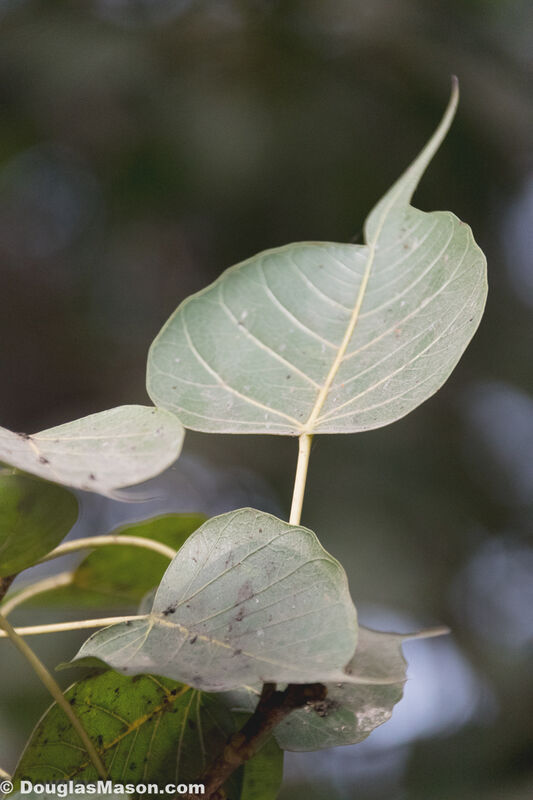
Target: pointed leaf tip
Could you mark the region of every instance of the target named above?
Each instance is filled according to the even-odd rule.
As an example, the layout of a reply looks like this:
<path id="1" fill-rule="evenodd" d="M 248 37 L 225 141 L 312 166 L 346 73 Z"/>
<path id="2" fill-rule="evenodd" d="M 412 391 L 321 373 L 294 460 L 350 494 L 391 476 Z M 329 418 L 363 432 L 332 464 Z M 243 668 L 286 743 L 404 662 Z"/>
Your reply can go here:
<path id="1" fill-rule="evenodd" d="M 175 413 L 187 427 L 207 432 L 288 434 L 353 433 L 381 427 L 402 418 L 437 391 L 448 378 L 475 331 L 483 313 L 487 291 L 485 259 L 467 226 L 449 212 L 423 212 L 409 203 L 419 181 L 450 127 L 459 100 L 458 81 L 453 78 L 450 99 L 439 126 L 417 158 L 372 210 L 365 225 L 366 245 L 302 242 L 266 251 L 227 270 L 210 286 L 185 301 L 165 325 L 150 349 L 146 385 L 154 403 Z"/>
<path id="2" fill-rule="evenodd" d="M 459 84 L 456 76 L 452 76 L 450 97 L 443 115 L 438 126 L 424 147 L 414 160 L 373 209 L 366 220 L 365 227 L 365 240 L 370 244 L 381 236 L 384 227 L 393 210 L 409 204 L 420 180 L 447 134 L 453 121 L 457 109 L 459 98 Z"/>

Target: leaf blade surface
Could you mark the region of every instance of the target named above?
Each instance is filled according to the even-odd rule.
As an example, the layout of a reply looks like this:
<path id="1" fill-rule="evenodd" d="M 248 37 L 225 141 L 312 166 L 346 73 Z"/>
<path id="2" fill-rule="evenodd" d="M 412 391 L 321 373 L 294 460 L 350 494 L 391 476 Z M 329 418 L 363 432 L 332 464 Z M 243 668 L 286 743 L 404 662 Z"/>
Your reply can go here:
<path id="1" fill-rule="evenodd" d="M 407 666 L 402 650 L 402 643 L 411 637 L 399 634 L 378 632 L 360 626 L 356 652 L 347 667 L 352 676 L 358 678 L 359 683 L 326 683 L 328 691 L 324 701 L 309 704 L 302 709 L 296 710 L 276 727 L 274 734 L 281 749 L 293 751 L 310 751 L 360 743 L 377 727 L 390 719 L 394 707 L 402 698 Z M 259 688 L 228 692 L 224 697 L 233 710 L 252 710 L 256 705 Z"/>
<path id="2" fill-rule="evenodd" d="M 268 514 L 248 508 L 210 519 L 189 538 L 165 573 L 155 597 L 151 614 L 128 623 L 122 623 L 97 632 L 82 647 L 77 658 L 96 657 L 118 670 L 131 674 L 146 672 L 164 675 L 205 690 L 218 691 L 258 682 L 314 682 L 322 676 L 340 674 L 353 653 L 357 638 L 356 612 L 350 597 L 345 573 L 340 564 L 323 549 L 314 534 L 306 528 L 289 525 Z"/>
<path id="3" fill-rule="evenodd" d="M 437 391 L 450 374 L 480 322 L 486 296 L 486 268 L 484 256 L 473 240 L 470 229 L 449 212 L 421 212 L 409 204 L 414 189 L 449 128 L 458 99 L 455 88 L 443 120 L 422 152 L 370 214 L 365 225 L 366 245 L 304 242 L 266 251 L 225 271 L 215 283 L 185 301 L 170 318 L 150 348 L 146 385 L 153 402 L 174 412 L 187 427 L 208 432 L 289 434 L 348 433 L 380 427 L 399 419 Z"/>
<path id="4" fill-rule="evenodd" d="M 109 671 L 80 680 L 66 691 L 66 696 L 75 711 L 80 717 L 112 780 L 118 783 L 155 783 L 162 788 L 167 783 L 194 783 L 222 749 L 228 737 L 237 730 L 237 722 L 227 708 L 218 698 L 175 682 L 144 675 L 135 680 Z M 37 725 L 17 766 L 13 781 L 17 790 L 21 780 L 30 780 L 35 783 L 72 780 L 93 783 L 98 777 L 63 711 L 54 703 Z M 261 755 L 232 776 L 225 788 L 238 800 L 274 800 L 281 776 L 283 755 L 274 742 L 269 742 Z M 257 783 L 260 776 L 265 776 L 265 793 L 258 791 Z"/>
<path id="5" fill-rule="evenodd" d="M 33 565 L 42 557 L 54 549 L 69 532 L 76 521 L 78 514 L 78 503 L 72 493 L 60 487 L 27 475 L 17 474 L 0 474 L 0 577 L 13 575 Z"/>
<path id="6" fill-rule="evenodd" d="M 107 494 L 117 489 L 144 481 L 160 473 L 175 461 L 181 451 L 184 435 L 182 424 L 165 410 L 142 406 L 121 406 L 76 420 L 32 435 L 15 433 L 0 427 L 0 461 L 44 479 L 70 487 Z"/>

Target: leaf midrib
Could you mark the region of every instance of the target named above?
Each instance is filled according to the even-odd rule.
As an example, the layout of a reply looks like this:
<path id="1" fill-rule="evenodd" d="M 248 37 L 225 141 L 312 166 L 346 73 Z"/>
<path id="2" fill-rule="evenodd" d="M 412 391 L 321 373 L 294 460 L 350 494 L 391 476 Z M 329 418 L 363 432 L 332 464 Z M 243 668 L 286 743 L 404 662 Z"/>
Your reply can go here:
<path id="1" fill-rule="evenodd" d="M 372 241 L 368 244 L 369 250 L 367 261 L 353 310 L 345 333 L 334 360 L 327 376 L 325 382 L 318 395 L 310 415 L 307 421 L 301 430 L 301 435 L 312 435 L 315 431 L 315 426 L 328 396 L 334 380 L 338 372 L 354 333 L 360 314 L 375 258 L 377 242 L 382 231 L 389 213 L 401 191 L 401 185 L 395 194 L 393 193 L 384 208 L 374 235 Z"/>

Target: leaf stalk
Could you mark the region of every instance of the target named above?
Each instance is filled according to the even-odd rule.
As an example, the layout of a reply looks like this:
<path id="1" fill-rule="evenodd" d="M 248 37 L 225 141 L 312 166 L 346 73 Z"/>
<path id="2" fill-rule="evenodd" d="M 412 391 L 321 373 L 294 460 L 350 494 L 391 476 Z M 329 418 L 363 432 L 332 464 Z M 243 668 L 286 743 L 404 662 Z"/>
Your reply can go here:
<path id="1" fill-rule="evenodd" d="M 294 486 L 292 502 L 289 523 L 293 525 L 299 525 L 301 519 L 307 476 L 311 449 L 312 439 L 312 434 L 302 434 L 299 438 L 299 445 L 298 458 Z"/>
<path id="2" fill-rule="evenodd" d="M 63 710 L 86 750 L 89 757 L 99 776 L 104 779 L 108 777 L 106 769 L 86 731 L 67 700 L 58 684 L 42 662 L 24 640 L 10 624 L 4 616 L 0 615 L 0 627 L 16 648 L 30 665 L 38 677 L 54 699 L 59 707 Z"/>
<path id="3" fill-rule="evenodd" d="M 146 618 L 147 615 L 133 615 L 129 616 L 122 616 L 85 620 L 71 621 L 62 623 L 42 624 L 44 625 L 21 627 L 13 630 L 18 637 L 70 631 L 77 630 L 105 627 L 112 625 Z M 4 638 L 10 635 L 4 630 L 0 630 L 0 638 Z M 0 625 L 0 628 L 4 626 Z"/>
<path id="4" fill-rule="evenodd" d="M 66 586 L 73 582 L 74 572 L 64 572 L 59 574 L 46 578 L 31 584 L 19 592 L 12 595 L 0 606 L 0 610 L 4 617 L 7 617 L 14 609 L 28 600 L 40 594 L 48 592 L 54 589 Z"/>
<path id="5" fill-rule="evenodd" d="M 69 542 L 63 544 L 53 550 L 36 563 L 43 563 L 68 554 L 84 549 L 90 549 L 104 546 L 115 545 L 124 545 L 138 547 L 152 550 L 166 557 L 171 561 L 177 555 L 177 551 L 157 541 L 142 537 L 127 535 L 112 534 L 100 536 L 82 538 Z"/>

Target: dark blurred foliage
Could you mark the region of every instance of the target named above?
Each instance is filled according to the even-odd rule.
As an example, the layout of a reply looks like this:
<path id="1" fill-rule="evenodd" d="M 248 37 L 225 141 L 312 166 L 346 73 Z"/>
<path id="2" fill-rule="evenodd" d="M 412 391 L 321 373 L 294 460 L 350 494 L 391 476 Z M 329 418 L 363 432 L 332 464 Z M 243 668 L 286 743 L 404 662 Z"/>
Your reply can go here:
<path id="1" fill-rule="evenodd" d="M 304 520 L 345 564 L 362 620 L 395 628 L 447 622 L 454 639 L 409 645 L 415 673 L 394 719 L 358 748 L 287 759 L 285 798 L 383 800 L 524 800 L 533 796 L 533 549 L 532 545 L 533 441 L 533 224 L 531 65 L 533 6 L 517 0 L 370 0 L 41 0 L 0 0 L 0 377 L 0 425 L 30 431 L 125 402 L 147 402 L 144 387 L 145 356 L 151 340 L 177 303 L 215 278 L 226 267 L 265 248 L 303 239 L 357 240 L 366 213 L 426 141 L 447 102 L 450 73 L 459 75 L 462 95 L 458 118 L 415 198 L 420 208 L 448 208 L 470 223 L 489 260 L 491 296 L 481 329 L 445 388 L 413 414 L 389 428 L 355 437 L 319 437 L 315 442 Z M 212 437 L 189 434 L 184 465 L 174 473 L 173 507 L 221 509 L 246 502 L 287 509 L 296 453 L 295 442 L 275 437 Z M 27 668 L 2 644 L 0 765 L 10 767 L 47 700 Z M 83 505 L 84 532 L 103 532 L 101 525 L 125 515 L 93 503 Z M 72 654 L 79 636 L 37 643 L 50 663 Z M 23 623 L 45 613 L 25 611 L 16 616 Z M 153 513 L 141 503 L 134 506 L 137 517 Z"/>

